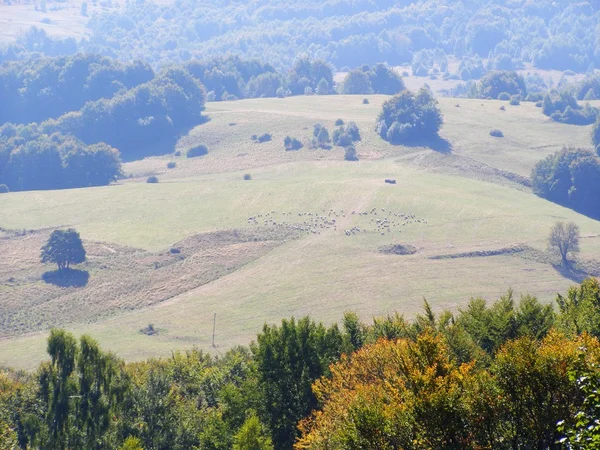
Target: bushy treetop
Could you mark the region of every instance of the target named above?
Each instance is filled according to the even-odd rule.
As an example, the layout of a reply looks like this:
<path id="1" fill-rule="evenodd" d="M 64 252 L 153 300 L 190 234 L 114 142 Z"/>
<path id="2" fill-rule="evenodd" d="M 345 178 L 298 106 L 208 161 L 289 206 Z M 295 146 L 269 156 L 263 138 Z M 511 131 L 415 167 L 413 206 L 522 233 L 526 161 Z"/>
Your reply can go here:
<path id="1" fill-rule="evenodd" d="M 51 234 L 47 242 L 41 249 L 41 263 L 55 263 L 61 271 L 69 268 L 71 264 L 78 264 L 86 261 L 86 252 L 79 234 L 76 230 L 70 228 L 66 230 L 54 230 Z"/>
<path id="2" fill-rule="evenodd" d="M 600 195 L 600 157 L 591 150 L 575 148 L 566 148 L 549 156 L 536 164 L 532 172 L 532 185 L 534 193 L 549 200 L 576 210 L 592 217 L 600 217 L 600 203 L 598 199 Z"/>
<path id="3" fill-rule="evenodd" d="M 478 88 L 480 98 L 488 98 L 497 99 L 501 93 L 507 93 L 510 95 L 519 95 L 523 97 L 526 96 L 527 91 L 524 78 L 515 72 L 509 71 L 492 71 L 483 76 L 480 81 Z"/>
<path id="4" fill-rule="evenodd" d="M 384 103 L 383 108 L 378 117 L 378 131 L 382 138 L 394 144 L 428 139 L 437 135 L 443 123 L 443 116 L 435 99 L 428 89 L 423 88 L 415 95 L 412 91 L 405 90 Z"/>

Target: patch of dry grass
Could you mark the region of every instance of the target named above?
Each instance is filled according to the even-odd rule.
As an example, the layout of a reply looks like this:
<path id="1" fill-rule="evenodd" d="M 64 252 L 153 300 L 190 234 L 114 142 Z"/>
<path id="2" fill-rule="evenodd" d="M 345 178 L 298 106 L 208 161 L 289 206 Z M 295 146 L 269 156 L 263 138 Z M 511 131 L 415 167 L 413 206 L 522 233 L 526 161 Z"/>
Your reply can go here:
<path id="1" fill-rule="evenodd" d="M 165 301 L 230 273 L 265 254 L 284 241 L 294 236 L 292 232 L 257 229 L 224 231 L 192 236 L 163 251 L 152 252 L 106 243 L 85 241 L 88 260 L 77 268 L 89 272 L 89 282 L 83 287 L 62 287 L 41 281 L 43 273 L 54 268 L 39 263 L 39 249 L 47 239 L 50 231 L 34 232 L 3 238 L 1 244 L 4 257 L 0 263 L 0 338 L 62 326 L 73 323 L 88 323 L 124 312 L 147 307 Z"/>

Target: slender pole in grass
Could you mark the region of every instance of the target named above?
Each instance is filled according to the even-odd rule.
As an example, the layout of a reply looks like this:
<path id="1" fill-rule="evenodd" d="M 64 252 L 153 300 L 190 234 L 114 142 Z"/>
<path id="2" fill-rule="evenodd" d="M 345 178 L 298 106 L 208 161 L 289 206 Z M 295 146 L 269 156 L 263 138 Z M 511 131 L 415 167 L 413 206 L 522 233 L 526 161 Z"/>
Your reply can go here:
<path id="1" fill-rule="evenodd" d="M 213 325 L 212 342 L 212 346 L 215 347 L 215 338 L 216 320 L 216 312 L 214 312 Z"/>

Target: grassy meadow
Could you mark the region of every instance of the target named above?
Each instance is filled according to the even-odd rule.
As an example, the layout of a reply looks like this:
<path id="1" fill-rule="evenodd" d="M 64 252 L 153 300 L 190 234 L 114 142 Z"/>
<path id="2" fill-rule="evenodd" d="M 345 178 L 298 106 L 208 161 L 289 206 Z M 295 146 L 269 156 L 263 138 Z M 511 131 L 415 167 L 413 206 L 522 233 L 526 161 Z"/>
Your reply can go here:
<path id="1" fill-rule="evenodd" d="M 368 96 L 370 104 L 362 104 L 363 96 L 313 96 L 282 99 L 259 99 L 207 104 L 208 121 L 179 140 L 180 157 L 169 155 L 124 164 L 130 179 L 109 187 L 57 191 L 13 193 L 0 196 L 0 227 L 9 230 L 33 229 L 46 236 L 55 227 L 75 227 L 86 241 L 159 254 L 189 236 L 226 230 L 302 229 L 298 239 L 285 239 L 254 257 L 240 257 L 234 270 L 150 306 L 120 304 L 118 313 L 98 320 L 78 322 L 64 302 L 55 310 L 75 333 L 90 333 L 108 348 L 129 359 L 168 354 L 173 350 L 195 346 L 213 352 L 249 342 L 264 323 L 307 314 L 326 322 L 338 321 L 346 310 L 356 310 L 363 319 L 396 311 L 411 317 L 420 311 L 424 296 L 435 309 L 456 309 L 477 295 L 493 301 L 513 286 L 516 293 L 532 293 L 548 303 L 577 280 L 575 275 L 562 273 L 547 260 L 518 254 L 431 260 L 435 256 L 499 249 L 519 244 L 543 252 L 550 227 L 558 220 L 575 221 L 582 229 L 582 259 L 594 259 L 600 252 L 600 223 L 535 196 L 526 187 L 490 173 L 495 170 L 527 176 L 536 162 L 565 145 L 589 146 L 589 128 L 552 123 L 532 103 L 511 106 L 506 102 L 440 98 L 445 123 L 440 136 L 448 142 L 451 152 L 438 152 L 422 147 L 391 146 L 379 138 L 373 128 L 385 96 Z M 320 121 L 332 131 L 337 118 L 358 123 L 363 139 L 356 145 L 360 162 L 344 162 L 342 149 L 309 149 L 313 123 Z M 31 370 L 44 356 L 46 331 L 42 329 L 0 340 L 0 363 Z M 7 312 L 3 293 L 18 289 L 25 293 L 42 283 L 33 273 L 34 255 L 26 263 L 15 249 L 0 265 L 0 311 Z M 412 244 L 419 252 L 408 256 L 382 254 L 380 247 L 392 244 Z M 184 151 L 203 142 L 210 150 L 205 157 L 186 159 Z M 300 139 L 306 145 L 299 151 L 284 151 L 283 140 L 286 135 Z M 336 224 L 306 231 L 316 216 Z M 251 141 L 252 134 L 272 133 L 273 140 L 260 144 Z M 217 313 L 216 350 L 211 347 L 213 312 Z M 181 283 L 179 271 L 173 269 L 163 283 Z M 39 239 L 22 247 L 33 255 L 39 251 Z M 150 323 L 160 332 L 150 337 L 139 331 Z M 493 138 L 488 134 L 493 127 L 503 130 L 505 138 Z M 389 231 L 376 228 L 383 217 L 392 222 Z M 144 183 L 150 173 L 159 176 L 159 184 Z M 0 235 L 0 250 L 8 247 L 9 235 Z M 397 185 L 384 184 L 386 177 L 397 180 Z M 170 160 L 178 164 L 173 170 L 166 167 Z M 243 179 L 245 172 L 252 175 L 250 182 Z M 247 220 L 256 216 L 259 226 Z M 115 271 L 114 284 L 122 281 Z"/>

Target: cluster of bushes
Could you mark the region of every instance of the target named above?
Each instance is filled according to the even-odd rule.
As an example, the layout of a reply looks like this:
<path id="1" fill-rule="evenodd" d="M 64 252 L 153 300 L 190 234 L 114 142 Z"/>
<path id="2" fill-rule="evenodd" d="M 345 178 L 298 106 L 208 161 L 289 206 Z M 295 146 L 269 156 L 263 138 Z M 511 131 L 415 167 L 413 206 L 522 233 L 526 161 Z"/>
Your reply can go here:
<path id="1" fill-rule="evenodd" d="M 392 69 L 383 64 L 379 63 L 373 67 L 366 65 L 360 67 L 347 73 L 340 87 L 340 93 L 345 94 L 382 94 L 393 95 L 405 89 L 405 86 L 401 76 Z"/>
<path id="2" fill-rule="evenodd" d="M 330 149 L 331 148 L 330 144 L 331 140 L 330 138 L 330 134 L 328 130 L 325 126 L 320 123 L 316 123 L 313 127 L 313 136 L 311 139 L 311 147 L 314 148 Z"/>
<path id="3" fill-rule="evenodd" d="M 346 124 L 339 125 L 332 133 L 332 140 L 334 145 L 343 147 L 347 147 L 351 145 L 355 142 L 361 140 L 360 130 L 355 122 L 351 121 Z"/>
<path id="4" fill-rule="evenodd" d="M 250 138 L 254 141 L 258 143 L 262 143 L 267 142 L 272 140 L 272 135 L 268 133 L 265 133 L 259 136 L 255 135 L 254 135 Z"/>
<path id="5" fill-rule="evenodd" d="M 308 318 L 283 320 L 280 325 L 265 325 L 250 347 L 239 346 L 216 358 L 197 350 L 173 353 L 169 358 L 127 364 L 103 349 L 89 336 L 76 337 L 62 330 L 51 330 L 47 347 L 50 359 L 33 374 L 0 370 L 0 445 L 4 448 L 169 448 L 175 450 L 197 448 L 224 449 L 421 448 L 553 448 L 558 441 L 577 448 L 576 440 L 597 441 L 600 431 L 595 425 L 597 402 L 593 402 L 600 380 L 596 363 L 600 357 L 600 284 L 593 278 L 557 297 L 557 310 L 528 295 L 516 302 L 511 291 L 492 304 L 475 298 L 457 312 L 443 311 L 435 314 L 425 301 L 423 313 L 410 322 L 397 314 L 362 323 L 354 313 L 345 313 L 342 324 L 327 327 Z"/>
<path id="6" fill-rule="evenodd" d="M 566 148 L 537 163 L 532 172 L 532 185 L 534 193 L 551 201 L 573 209 L 583 214 L 596 218 L 600 218 L 600 204 L 598 200 L 600 193 L 600 156 L 591 150 L 572 148 Z"/>
<path id="7" fill-rule="evenodd" d="M 293 138 L 289 136 L 286 136 L 284 140 L 284 147 L 286 151 L 293 151 L 300 150 L 303 146 L 302 142 L 296 138 Z"/>
<path id="8" fill-rule="evenodd" d="M 517 100 L 521 98 L 525 98 L 527 94 L 527 89 L 525 79 L 520 75 L 512 71 L 492 71 L 483 76 L 479 82 L 477 88 L 477 93 L 479 98 L 484 98 L 506 100 Z"/>
<path id="9" fill-rule="evenodd" d="M 377 131 L 382 138 L 393 144 L 411 143 L 426 140 L 436 136 L 443 123 L 443 117 L 436 101 L 428 89 L 422 88 L 416 95 L 408 90 L 403 91 L 383 104 L 383 108 L 377 119 Z"/>
<path id="10" fill-rule="evenodd" d="M 207 154 L 208 154 L 208 149 L 206 145 L 202 144 L 189 148 L 186 154 L 187 158 L 193 158 L 203 156 Z"/>
<path id="11" fill-rule="evenodd" d="M 542 106 L 543 113 L 547 116 L 558 122 L 577 125 L 588 125 L 595 122 L 599 114 L 598 108 L 593 107 L 587 102 L 584 107 L 580 105 L 574 95 L 567 91 L 560 92 L 553 90 L 545 95 Z"/>
<path id="12" fill-rule="evenodd" d="M 343 120 L 339 119 L 335 121 L 336 128 L 332 134 L 332 140 L 334 145 L 344 147 L 344 159 L 347 161 L 358 161 L 358 155 L 354 143 L 361 140 L 360 130 L 355 122 L 351 121 L 345 124 Z"/>
<path id="13" fill-rule="evenodd" d="M 104 143 L 87 145 L 73 136 L 66 136 L 59 133 L 45 134 L 34 124 L 29 126 L 6 124 L 0 127 L 0 184 L 6 185 L 11 191 L 59 189 L 106 185 L 122 176 L 119 151 Z"/>

